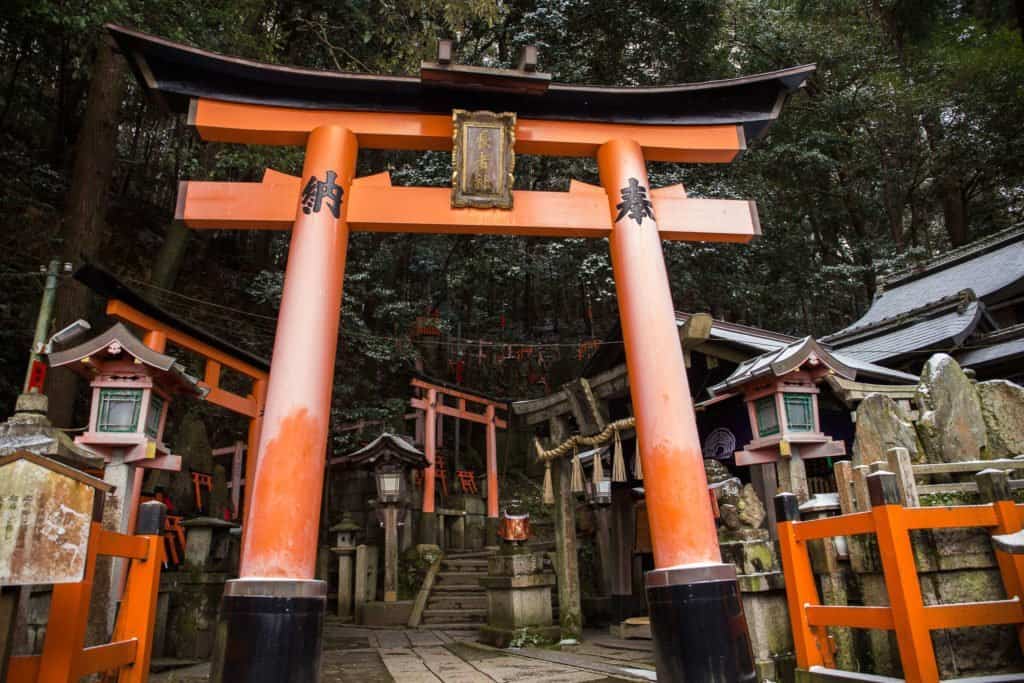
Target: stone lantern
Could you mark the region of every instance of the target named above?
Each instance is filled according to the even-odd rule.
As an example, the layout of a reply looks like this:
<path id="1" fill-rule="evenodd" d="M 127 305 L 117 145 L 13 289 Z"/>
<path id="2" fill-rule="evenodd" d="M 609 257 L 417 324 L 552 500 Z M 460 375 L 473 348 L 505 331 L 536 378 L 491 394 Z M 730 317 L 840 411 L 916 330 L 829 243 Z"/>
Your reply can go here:
<path id="1" fill-rule="evenodd" d="M 361 527 L 355 522 L 350 513 L 345 512 L 340 523 L 330 527 L 329 531 L 335 534 L 335 546 L 331 548 L 332 552 L 338 555 L 338 582 L 337 605 L 338 617 L 343 621 L 350 621 L 353 617 L 354 570 L 353 566 L 356 544 Z"/>
<path id="2" fill-rule="evenodd" d="M 741 393 L 747 406 L 753 440 L 734 453 L 737 466 L 750 465 L 777 466 L 780 487 L 796 494 L 802 502 L 808 498 L 804 460 L 845 455 L 845 443 L 834 440 L 822 431 L 819 412 L 819 386 L 830 374 L 853 380 L 857 371 L 841 361 L 810 336 L 776 351 L 742 362 L 725 381 L 708 389 L 714 396 Z"/>
<path id="3" fill-rule="evenodd" d="M 199 387 L 197 379 L 188 375 L 174 357 L 159 353 L 145 345 L 122 324 L 118 323 L 104 333 L 70 349 L 50 354 L 49 363 L 52 368 L 66 367 L 89 380 L 93 392 L 88 429 L 75 441 L 104 454 L 109 461 L 114 450 L 123 453 L 124 461 L 156 469 L 180 470 L 180 457 L 171 454 L 163 439 L 168 408 L 177 395 L 203 396 L 205 392 Z"/>
<path id="4" fill-rule="evenodd" d="M 135 470 L 142 468 L 181 471 L 181 456 L 173 455 L 163 440 L 166 419 L 171 402 L 179 395 L 204 398 L 206 392 L 175 358 L 156 351 L 145 344 L 122 324 L 118 323 L 103 333 L 71 348 L 49 354 L 48 361 L 51 368 L 65 367 L 88 379 L 92 392 L 90 416 L 86 431 L 75 439 L 76 443 L 102 455 L 105 461 L 104 480 L 116 487 L 118 492 L 118 531 L 128 534 L 132 531 L 141 493 L 142 475 Z"/>
<path id="5" fill-rule="evenodd" d="M 401 437 L 388 433 L 383 433 L 369 444 L 354 452 L 341 457 L 333 461 L 339 466 L 345 468 L 371 470 L 374 474 L 378 497 L 377 502 L 378 512 L 385 530 L 384 565 L 384 603 L 396 603 L 398 591 L 398 520 L 408 496 L 405 483 L 411 469 L 425 469 L 429 464 L 424 454 Z M 339 587 L 339 609 L 341 591 Z"/>

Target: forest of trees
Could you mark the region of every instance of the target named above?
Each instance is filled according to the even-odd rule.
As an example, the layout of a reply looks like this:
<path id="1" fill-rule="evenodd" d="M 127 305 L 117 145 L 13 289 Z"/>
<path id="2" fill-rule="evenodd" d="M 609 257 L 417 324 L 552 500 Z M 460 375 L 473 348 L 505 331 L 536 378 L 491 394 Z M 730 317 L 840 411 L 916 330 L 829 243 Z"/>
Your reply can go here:
<path id="1" fill-rule="evenodd" d="M 390 0 L 228 0 L 210 3 L 163 0 L 7 0 L 0 4 L 0 222 L 0 285 L 0 406 L 6 415 L 20 388 L 40 293 L 39 266 L 54 257 L 77 264 L 86 259 L 107 268 L 162 306 L 252 351 L 269 357 L 288 234 L 244 231 L 191 233 L 172 222 L 178 179 L 256 180 L 266 167 L 297 174 L 302 150 L 202 143 L 180 117 L 169 116 L 142 97 L 125 63 L 104 38 L 103 23 L 113 22 L 214 51 L 281 64 L 382 74 L 415 74 L 441 37 L 455 38 L 461 63 L 509 67 L 521 45 L 539 44 L 541 67 L 558 81 L 615 85 L 660 84 L 723 78 L 814 62 L 819 69 L 804 92 L 796 94 L 771 132 L 736 163 L 726 166 L 651 165 L 652 186 L 681 182 L 693 196 L 757 199 L 765 236 L 750 246 L 672 243 L 665 246 L 677 308 L 791 333 L 823 334 L 846 325 L 866 309 L 879 276 L 1021 221 L 1024 201 L 1024 0 L 504 0 Z M 381 417 L 401 413 L 415 356 L 422 354 L 429 371 L 452 379 L 462 351 L 464 382 L 493 394 L 524 396 L 571 377 L 582 366 L 577 344 L 606 334 L 618 316 L 607 248 L 601 241 L 361 234 L 353 236 L 349 253 L 335 398 L 338 420 Z M 368 152 L 360 156 L 360 174 L 388 170 L 397 184 L 447 185 L 450 155 Z M 518 157 L 518 188 L 567 190 L 570 178 L 597 183 L 591 160 Z M 82 286 L 66 280 L 59 291 L 58 323 L 84 316 L 103 326 L 101 307 Z M 477 340 L 557 344 L 540 353 L 479 361 Z M 49 388 L 57 424 L 73 426 L 74 385 L 55 372 Z M 439 344 L 412 344 L 408 336 L 416 318 L 437 309 L 446 335 Z"/>

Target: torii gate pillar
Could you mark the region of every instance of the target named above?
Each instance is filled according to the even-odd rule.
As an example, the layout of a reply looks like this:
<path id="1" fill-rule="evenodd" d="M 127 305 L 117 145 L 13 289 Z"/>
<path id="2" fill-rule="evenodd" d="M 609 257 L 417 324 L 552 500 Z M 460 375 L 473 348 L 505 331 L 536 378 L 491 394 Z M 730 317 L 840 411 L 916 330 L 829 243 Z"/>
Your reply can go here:
<path id="1" fill-rule="evenodd" d="M 358 145 L 351 130 L 331 124 L 314 129 L 308 136 L 302 186 L 327 182 L 327 193 L 303 193 L 296 210 L 273 351 L 265 412 L 238 579 L 227 583 L 221 603 L 222 639 L 215 650 L 212 680 L 256 682 L 319 681 L 321 636 L 326 604 L 326 582 L 314 580 L 317 542 L 345 264 L 349 234 L 343 200 L 354 176 Z M 329 190 L 336 184 L 339 191 L 333 202 Z"/>
<path id="2" fill-rule="evenodd" d="M 645 211 L 645 191 L 634 197 L 633 212 L 627 198 L 631 188 L 649 188 L 644 153 L 634 140 L 615 139 L 600 146 L 597 157 L 601 181 L 609 198 L 613 227 L 609 240 L 637 434 L 656 569 L 646 574 L 645 583 L 659 678 L 672 681 L 754 681 L 753 659 L 734 565 L 722 563 L 711 506 L 694 504 L 707 498 L 707 485 L 700 443 L 657 224 L 651 211 Z"/>

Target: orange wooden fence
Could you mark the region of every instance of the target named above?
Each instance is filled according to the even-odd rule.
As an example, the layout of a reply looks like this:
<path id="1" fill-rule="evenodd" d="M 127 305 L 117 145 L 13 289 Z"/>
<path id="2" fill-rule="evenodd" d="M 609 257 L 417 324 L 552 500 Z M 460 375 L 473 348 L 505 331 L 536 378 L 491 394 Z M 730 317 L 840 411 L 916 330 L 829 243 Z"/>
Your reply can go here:
<path id="1" fill-rule="evenodd" d="M 884 470 L 867 475 L 872 510 L 804 522 L 799 521 L 798 501 L 791 492 L 776 495 L 779 540 L 798 667 L 806 671 L 814 667 L 834 668 L 833 655 L 825 627 L 834 626 L 895 631 L 904 675 L 909 683 L 939 683 L 939 672 L 930 634 L 930 630 L 1002 624 L 1017 624 L 1018 639 L 1024 650 L 1024 556 L 995 551 L 1008 600 L 925 606 L 923 602 L 910 536 L 911 530 L 983 527 L 996 535 L 1022 530 L 1022 507 L 1012 501 L 1007 471 L 987 470 L 977 474 L 978 488 L 987 504 L 949 507 L 908 508 L 902 506 L 896 476 Z M 890 606 L 822 606 L 808 554 L 808 541 L 835 536 L 848 536 L 871 533 L 876 534 Z"/>
<path id="2" fill-rule="evenodd" d="M 160 502 L 143 503 L 137 524 L 137 535 L 126 535 L 105 530 L 95 521 L 91 527 L 84 581 L 76 583 L 54 585 L 42 656 L 15 656 L 10 659 L 7 680 L 11 683 L 72 683 L 89 674 L 116 672 L 118 683 L 145 683 L 148 679 L 163 549 L 161 532 L 166 508 Z M 126 558 L 131 561 L 124 592 L 111 643 L 85 648 L 86 631 L 97 558 L 101 555 Z"/>

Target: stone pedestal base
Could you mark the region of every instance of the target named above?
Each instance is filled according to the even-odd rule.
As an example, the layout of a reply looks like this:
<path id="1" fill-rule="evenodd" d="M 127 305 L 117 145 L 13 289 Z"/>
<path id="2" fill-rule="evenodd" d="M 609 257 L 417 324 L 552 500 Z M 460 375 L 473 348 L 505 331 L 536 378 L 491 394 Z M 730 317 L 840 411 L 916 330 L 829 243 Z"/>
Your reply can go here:
<path id="1" fill-rule="evenodd" d="M 554 575 L 543 571 L 544 553 L 525 552 L 506 546 L 504 551 L 488 558 L 488 576 L 481 578 L 480 583 L 488 592 L 488 621 L 481 631 L 481 637 L 485 642 L 502 648 L 516 643 L 538 645 L 559 641 L 561 634 L 560 627 L 553 626 L 551 591 L 555 583 Z"/>
<path id="2" fill-rule="evenodd" d="M 765 573 L 779 570 L 777 558 L 774 547 L 766 531 L 759 529 L 755 530 L 745 529 L 746 532 L 756 532 L 757 536 L 752 533 L 748 538 L 720 538 L 720 546 L 723 562 L 735 565 L 738 573 L 742 575 Z"/>

